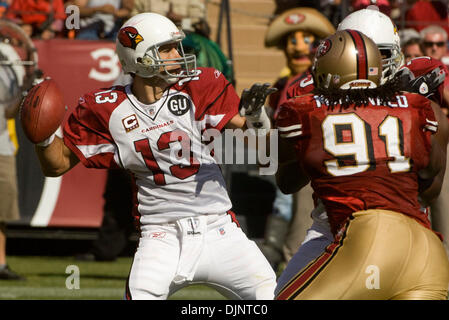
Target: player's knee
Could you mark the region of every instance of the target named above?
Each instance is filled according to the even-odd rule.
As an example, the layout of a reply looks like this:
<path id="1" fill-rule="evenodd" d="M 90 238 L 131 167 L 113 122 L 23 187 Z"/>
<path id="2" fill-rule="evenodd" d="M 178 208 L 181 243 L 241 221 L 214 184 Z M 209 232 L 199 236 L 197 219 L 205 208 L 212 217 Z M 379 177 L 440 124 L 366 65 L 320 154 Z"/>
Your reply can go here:
<path id="1" fill-rule="evenodd" d="M 274 291 L 276 286 L 276 282 L 274 280 L 274 282 L 270 279 L 271 280 L 264 283 L 263 283 L 256 288 L 255 293 L 255 300 L 273 300 L 274 298 Z"/>
<path id="2" fill-rule="evenodd" d="M 126 297 L 127 300 L 166 300 L 168 296 L 168 293 L 160 294 L 156 294 L 154 293 L 149 290 L 141 288 L 129 288 Z"/>

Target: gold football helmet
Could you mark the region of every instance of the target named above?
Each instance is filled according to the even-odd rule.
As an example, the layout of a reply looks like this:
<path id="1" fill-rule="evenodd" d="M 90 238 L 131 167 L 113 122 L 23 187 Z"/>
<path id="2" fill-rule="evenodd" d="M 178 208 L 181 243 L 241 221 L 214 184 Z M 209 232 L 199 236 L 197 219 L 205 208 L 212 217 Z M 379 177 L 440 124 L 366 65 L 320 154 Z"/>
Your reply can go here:
<path id="1" fill-rule="evenodd" d="M 376 45 L 372 40 L 359 31 L 351 30 L 342 30 L 327 38 L 321 42 L 317 50 L 313 67 L 314 76 L 317 87 L 325 89 L 356 89 L 375 88 L 379 86 L 381 82 L 382 72 L 382 59 L 381 54 Z"/>

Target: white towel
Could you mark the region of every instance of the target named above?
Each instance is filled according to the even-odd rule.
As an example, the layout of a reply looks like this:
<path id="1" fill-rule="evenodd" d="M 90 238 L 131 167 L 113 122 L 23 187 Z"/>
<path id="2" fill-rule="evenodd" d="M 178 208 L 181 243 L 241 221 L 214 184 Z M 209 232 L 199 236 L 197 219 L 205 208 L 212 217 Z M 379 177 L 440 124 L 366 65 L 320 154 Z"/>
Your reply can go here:
<path id="1" fill-rule="evenodd" d="M 194 275 L 199 263 L 204 244 L 205 233 L 207 232 L 207 216 L 200 216 L 198 217 L 194 217 L 181 219 L 177 222 L 181 232 L 180 255 L 177 271 L 173 281 L 177 284 L 180 284 L 184 282 L 193 280 Z"/>

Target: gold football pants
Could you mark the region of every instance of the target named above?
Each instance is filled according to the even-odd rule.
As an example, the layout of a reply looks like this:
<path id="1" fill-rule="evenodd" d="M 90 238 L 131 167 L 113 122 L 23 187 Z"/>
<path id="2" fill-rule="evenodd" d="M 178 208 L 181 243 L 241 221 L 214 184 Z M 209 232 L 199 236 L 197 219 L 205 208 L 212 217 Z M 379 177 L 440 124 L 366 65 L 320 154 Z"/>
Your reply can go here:
<path id="1" fill-rule="evenodd" d="M 421 225 L 413 219 L 403 214 L 391 211 L 381 210 L 368 210 L 356 212 L 343 231 L 332 244 L 327 247 L 323 254 L 297 273 L 282 289 L 276 298 L 280 300 L 289 299 L 333 299 L 395 299 L 414 300 L 447 299 L 449 280 L 449 263 L 442 243 L 435 233 Z"/>

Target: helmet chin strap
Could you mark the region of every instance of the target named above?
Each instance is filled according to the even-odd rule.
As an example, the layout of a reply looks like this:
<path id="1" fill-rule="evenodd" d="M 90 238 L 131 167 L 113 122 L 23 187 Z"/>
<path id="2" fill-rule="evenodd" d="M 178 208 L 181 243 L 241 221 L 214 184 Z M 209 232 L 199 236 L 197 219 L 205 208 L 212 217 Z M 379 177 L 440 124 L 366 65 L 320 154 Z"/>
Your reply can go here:
<path id="1" fill-rule="evenodd" d="M 168 74 L 168 73 L 164 71 L 165 74 L 159 73 L 154 76 L 156 76 L 160 78 L 169 84 L 173 84 L 179 81 L 180 78 L 178 77 L 173 76 Z"/>
<path id="2" fill-rule="evenodd" d="M 179 78 L 178 77 L 162 76 L 161 78 L 166 82 L 171 85 L 172 84 L 173 84 L 179 81 Z"/>
<path id="3" fill-rule="evenodd" d="M 162 80 L 168 84 L 171 84 L 169 85 L 176 83 L 179 79 L 181 77 L 177 77 L 169 74 L 165 71 L 159 73 L 143 76 L 144 75 L 139 75 L 140 77 L 148 79 L 157 78 Z"/>

